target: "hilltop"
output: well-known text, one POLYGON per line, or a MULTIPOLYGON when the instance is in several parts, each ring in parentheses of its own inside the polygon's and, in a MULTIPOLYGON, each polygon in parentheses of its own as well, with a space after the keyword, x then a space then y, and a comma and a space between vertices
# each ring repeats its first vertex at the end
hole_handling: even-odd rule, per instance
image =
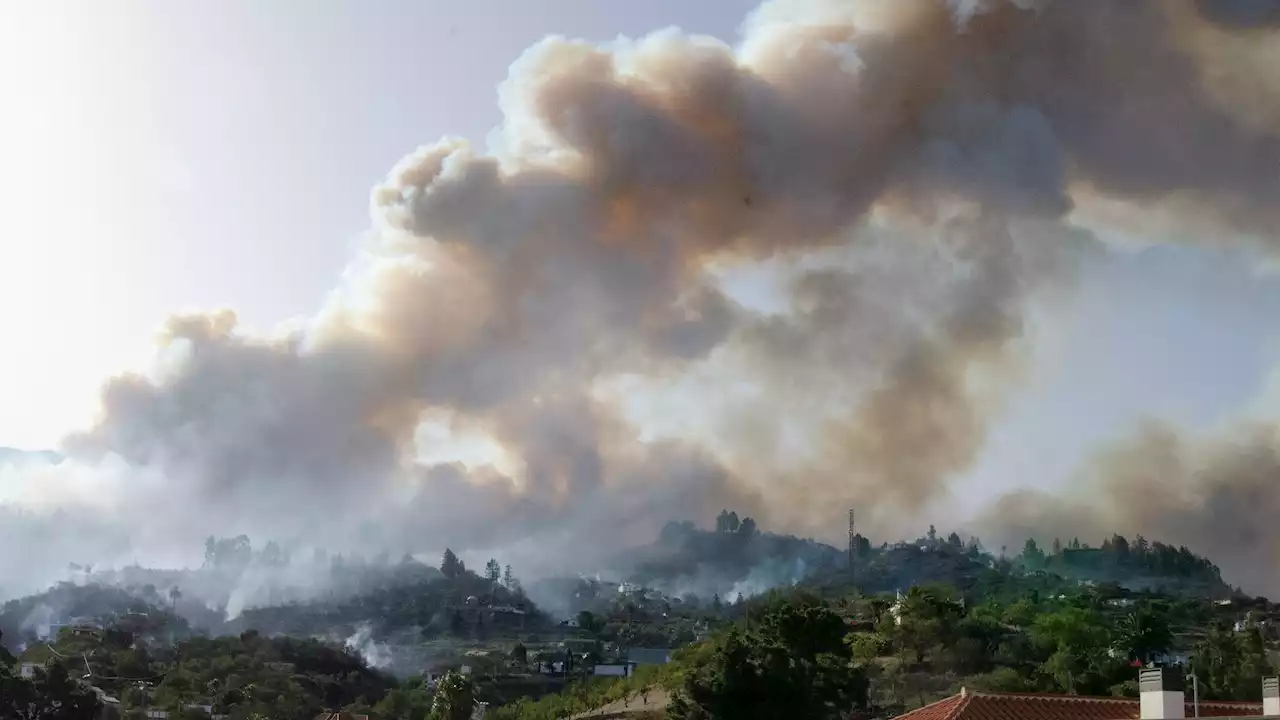
MULTIPOLYGON (((1030 539, 1017 555, 988 552, 977 537, 962 540, 954 531, 944 538, 933 527, 918 539, 875 546, 858 534, 852 567, 848 551, 807 538, 763 532, 751 518, 739 519, 735 512, 725 510, 717 517, 714 529, 702 529, 689 522, 670 522, 652 544, 620 553, 615 562, 626 582, 682 597, 736 599, 738 595, 749 597, 771 588, 801 584, 837 590, 855 587, 865 593, 892 592, 920 585, 942 583, 973 594, 1017 593, 1032 589, 1049 592, 1085 583, 1112 585, 1131 591, 1150 590, 1189 597, 1224 599, 1240 594, 1224 581, 1216 564, 1184 547, 1176 547, 1136 536, 1132 542, 1117 533, 1093 548, 1078 539, 1054 541, 1050 550, 1042 550, 1030 539)), ((573 587, 579 598, 584 596, 581 587, 573 587)))

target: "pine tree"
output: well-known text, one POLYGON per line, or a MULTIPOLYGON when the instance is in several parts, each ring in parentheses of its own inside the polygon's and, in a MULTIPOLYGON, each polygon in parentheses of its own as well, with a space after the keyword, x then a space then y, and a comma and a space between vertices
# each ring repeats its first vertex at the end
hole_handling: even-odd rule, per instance
POLYGON ((496 582, 500 579, 502 572, 501 566, 496 559, 492 558, 486 563, 485 578, 492 582, 496 582))
POLYGON ((450 579, 460 577, 463 571, 463 566, 461 562, 451 549, 446 548, 442 560, 440 568, 441 572, 445 577, 450 579))

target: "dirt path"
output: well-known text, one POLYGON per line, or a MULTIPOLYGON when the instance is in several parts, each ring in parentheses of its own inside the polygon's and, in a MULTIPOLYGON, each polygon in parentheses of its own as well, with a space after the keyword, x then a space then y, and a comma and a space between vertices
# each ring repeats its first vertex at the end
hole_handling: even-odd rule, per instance
POLYGON ((617 719, 634 719, 639 715, 650 713, 660 714, 666 707, 669 702, 669 695, 665 691, 655 688, 648 693, 648 702, 642 702, 640 697, 633 697, 625 706, 622 701, 614 702, 600 708, 573 716, 573 720, 584 719, 604 720, 617 719))

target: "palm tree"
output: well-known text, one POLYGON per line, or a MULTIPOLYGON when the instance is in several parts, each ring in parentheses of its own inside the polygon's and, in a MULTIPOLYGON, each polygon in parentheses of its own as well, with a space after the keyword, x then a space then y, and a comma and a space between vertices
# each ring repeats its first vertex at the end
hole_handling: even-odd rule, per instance
POLYGON ((171 601, 171 609, 175 609, 177 600, 181 598, 182 594, 178 586, 175 585, 170 589, 168 594, 171 601))
POLYGON ((1139 607, 1136 611, 1122 618, 1118 624, 1117 649, 1127 653, 1130 658, 1146 662, 1150 660, 1153 654, 1167 651, 1172 642, 1172 633, 1166 618, 1147 607, 1139 607))

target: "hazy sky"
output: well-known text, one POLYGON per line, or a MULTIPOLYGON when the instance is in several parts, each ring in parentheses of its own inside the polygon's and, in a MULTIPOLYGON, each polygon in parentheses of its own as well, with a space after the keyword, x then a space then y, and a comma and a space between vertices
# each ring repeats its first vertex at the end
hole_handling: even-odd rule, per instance
MULTIPOLYGON (((186 2, 9 0, 0 13, 0 224, 0 445, 47 447, 92 414, 99 384, 114 372, 146 364, 154 330, 172 311, 230 306, 254 329, 314 312, 334 285, 357 235, 367 226, 368 189, 407 151, 449 133, 481 141, 500 120, 495 88, 521 50, 548 33, 603 40, 673 25, 733 40, 750 0, 615 2, 560 0, 186 2)), ((1191 427, 1211 425, 1248 405, 1269 377, 1280 320, 1280 280, 1258 275, 1242 257, 1166 246, 1108 258, 1090 270, 1068 311, 1047 318, 1030 384, 1011 404, 971 482, 989 491, 1066 476, 1081 458, 1149 413, 1191 427)))

